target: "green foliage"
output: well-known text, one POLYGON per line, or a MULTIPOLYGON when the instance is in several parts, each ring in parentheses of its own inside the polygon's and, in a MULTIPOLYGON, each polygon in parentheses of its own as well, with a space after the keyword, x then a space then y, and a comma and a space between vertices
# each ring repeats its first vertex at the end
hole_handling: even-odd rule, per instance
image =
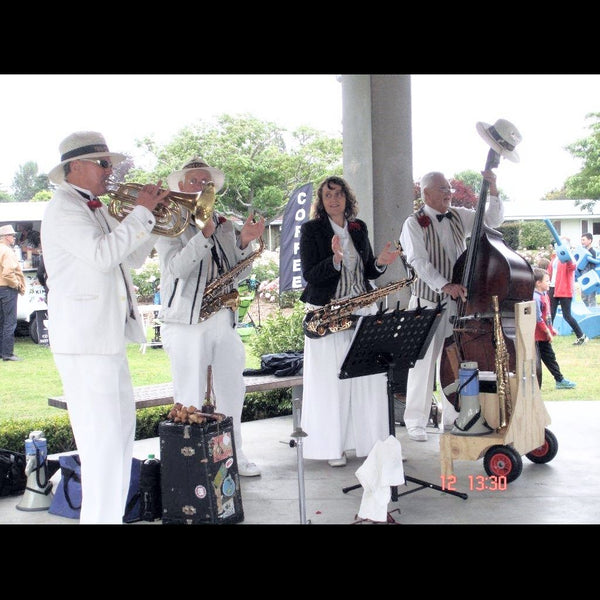
POLYGON ((242 413, 242 420, 243 422, 275 417, 291 414, 292 410, 291 389, 277 389, 264 392, 257 392, 247 394, 242 413))
POLYGON ((271 281, 279 276, 279 255, 275 252, 265 250, 252 264, 252 273, 259 284, 266 281, 271 281))
POLYGON ((20 202, 28 202, 41 190, 49 189, 49 183, 48 176, 44 174, 38 174, 38 164, 32 161, 30 161, 22 165, 14 177, 12 186, 14 191, 14 200, 20 202))
POLYGON ((5 202, 14 202, 15 200, 13 196, 9 193, 4 190, 0 190, 0 203, 5 202))
POLYGON ((572 199, 589 201, 579 203, 583 209, 593 208, 595 201, 600 198, 600 113, 590 113, 586 115, 586 119, 594 119, 589 126, 591 133, 587 138, 576 141, 565 148, 573 156, 582 160, 583 167, 579 173, 568 178, 565 184, 565 196, 572 199))
POLYGON ((506 223, 495 229, 503 235, 503 238, 506 243, 511 249, 516 250, 519 248, 519 223, 506 223))
POLYGON ((33 202, 45 202, 51 200, 52 195, 52 191, 51 191, 47 189, 44 189, 39 191, 32 197, 30 201, 33 202))
POLYGON ((132 276, 133 282, 137 289, 137 297, 140 302, 145 303, 153 303, 154 295, 157 288, 157 284, 160 280, 160 267, 158 257, 147 259, 144 265, 140 269, 132 270, 132 276))
POLYGON ((2 421, 0 432, 0 447, 19 452, 24 452, 25 439, 27 439, 32 431, 42 431, 46 439, 49 454, 74 450, 76 447, 69 419, 67 412, 53 417, 40 418, 12 419, 2 421))
POLYGON ((136 429, 135 440, 157 437, 159 434, 158 429, 160 422, 166 420, 172 405, 168 405, 141 409, 137 410, 136 417, 136 429))
POLYGON ((138 146, 143 148, 154 157, 156 166, 150 174, 137 168, 128 173, 127 180, 142 182, 161 179, 165 181, 168 174, 179 169, 191 157, 199 155, 210 164, 219 168, 226 174, 226 184, 217 197, 217 211, 245 219, 248 214, 256 212, 265 216, 268 220, 279 215, 288 202, 290 194, 300 185, 321 180, 327 175, 342 173, 342 143, 341 136, 333 138, 307 127, 301 127, 290 135, 285 130, 274 123, 261 121, 248 114, 233 116, 224 114, 210 122, 199 121, 180 130, 166 146, 158 146, 150 136, 138 142, 138 146))
POLYGON ((545 247, 549 247, 553 241, 553 237, 544 221, 540 220, 536 220, 534 221, 523 221, 519 223, 514 223, 515 226, 520 226, 520 247, 529 250, 539 249, 545 247))
POLYGON ((304 316, 304 307, 303 303, 299 302, 294 307, 291 313, 286 315, 279 309, 267 317, 264 323, 257 333, 249 343, 252 350, 257 356, 276 353, 302 351, 304 346, 304 335, 302 327, 302 323, 304 316))

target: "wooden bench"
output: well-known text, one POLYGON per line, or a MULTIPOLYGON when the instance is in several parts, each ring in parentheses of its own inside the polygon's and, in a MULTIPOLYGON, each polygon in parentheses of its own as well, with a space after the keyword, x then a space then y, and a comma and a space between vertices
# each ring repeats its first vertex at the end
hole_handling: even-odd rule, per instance
MULTIPOLYGON (((263 375, 259 376, 244 376, 244 380, 246 385, 246 393, 263 391, 286 388, 293 388, 292 395, 292 400, 296 398, 302 398, 303 375, 298 375, 279 377, 272 375, 263 375)), ((172 382, 159 384, 147 385, 134 387, 134 394, 136 409, 165 405, 174 403, 172 382)), ((54 407, 61 409, 67 409, 67 403, 63 395, 48 398, 48 405, 54 407)))

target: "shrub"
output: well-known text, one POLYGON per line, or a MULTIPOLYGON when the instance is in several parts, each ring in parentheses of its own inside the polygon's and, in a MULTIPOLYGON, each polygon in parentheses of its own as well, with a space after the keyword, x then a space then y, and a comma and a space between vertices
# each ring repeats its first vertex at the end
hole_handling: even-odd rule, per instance
POLYGON ((295 305, 290 314, 286 315, 279 309, 267 317, 264 323, 257 333, 249 343, 255 355, 259 356, 276 353, 302 351, 304 346, 304 335, 302 327, 302 322, 305 314, 303 304, 299 302, 295 305))
POLYGON ((132 271, 132 276, 133 282, 136 287, 137 298, 140 303, 153 303, 155 291, 156 293, 157 284, 160 280, 160 269, 158 257, 147 259, 143 267, 132 271))

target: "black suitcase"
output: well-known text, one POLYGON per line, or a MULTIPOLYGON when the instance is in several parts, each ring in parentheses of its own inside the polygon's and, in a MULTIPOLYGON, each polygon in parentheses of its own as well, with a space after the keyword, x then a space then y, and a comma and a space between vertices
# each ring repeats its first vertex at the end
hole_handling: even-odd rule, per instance
POLYGON ((203 424, 185 424, 164 421, 159 424, 161 472, 162 524, 220 524, 241 522, 244 518, 233 431, 233 422, 231 417, 227 417, 222 421, 203 424))

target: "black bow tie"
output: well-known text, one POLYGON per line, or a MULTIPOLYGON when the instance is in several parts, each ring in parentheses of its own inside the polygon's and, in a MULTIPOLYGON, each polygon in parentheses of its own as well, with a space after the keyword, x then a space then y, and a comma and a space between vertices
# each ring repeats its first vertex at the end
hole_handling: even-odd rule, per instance
POLYGON ((447 212, 443 214, 437 214, 436 216, 438 221, 441 222, 446 216, 448 219, 452 219, 453 215, 451 214, 453 213, 447 212))
POLYGON ((84 199, 89 200, 93 200, 94 198, 88 194, 78 189, 74 190, 77 191, 84 199))

